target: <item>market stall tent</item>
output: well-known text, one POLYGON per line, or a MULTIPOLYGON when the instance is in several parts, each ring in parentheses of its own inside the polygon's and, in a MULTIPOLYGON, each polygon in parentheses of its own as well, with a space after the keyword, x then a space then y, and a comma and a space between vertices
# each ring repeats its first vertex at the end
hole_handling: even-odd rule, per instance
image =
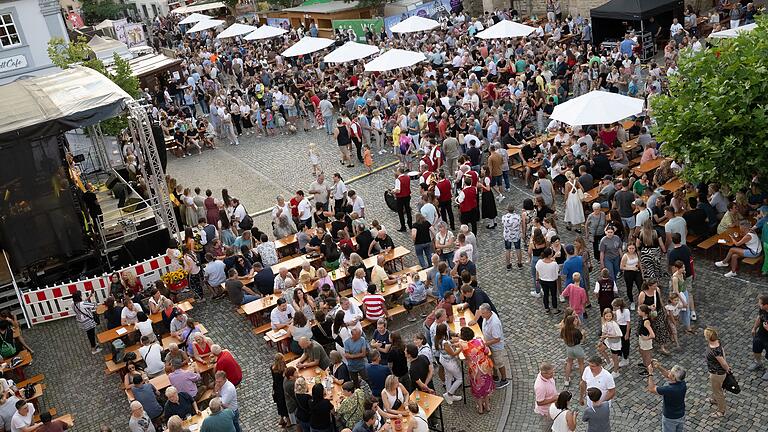
POLYGON ((669 38, 669 29, 673 17, 678 17, 682 24, 682 14, 684 5, 683 0, 612 0, 600 6, 590 10, 593 33, 593 41, 597 44, 607 39, 622 40, 626 29, 624 22, 630 25, 637 31, 643 29, 650 18, 654 17, 657 24, 663 29, 662 34, 665 38, 669 38))

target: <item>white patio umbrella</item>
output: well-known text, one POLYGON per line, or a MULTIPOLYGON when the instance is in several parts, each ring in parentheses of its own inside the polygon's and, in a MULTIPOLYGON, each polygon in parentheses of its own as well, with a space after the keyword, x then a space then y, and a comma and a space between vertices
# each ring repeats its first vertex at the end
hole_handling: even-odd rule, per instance
POLYGON ((537 29, 533 27, 508 20, 503 20, 476 34, 475 36, 482 39, 497 39, 521 37, 527 36, 537 29))
POLYGON ((391 49, 369 62, 365 64, 365 71, 370 72, 378 72, 409 67, 427 59, 423 53, 398 49, 391 49))
POLYGON ((188 16, 179 22, 179 24, 190 24, 199 22, 205 20, 213 19, 213 17, 203 14, 197 13, 193 13, 188 16))
POLYGON ((397 24, 393 25, 390 29, 393 33, 407 33, 428 31, 440 26, 439 22, 434 20, 414 15, 404 20, 397 24))
POLYGON ((234 23, 219 34, 217 35, 216 39, 221 39, 239 36, 253 32, 256 28, 255 26, 247 25, 246 24, 234 23))
POLYGON ((199 22, 189 29, 186 33, 193 33, 202 31, 217 27, 224 24, 224 20, 211 19, 205 20, 199 22))
POLYGON ((614 93, 596 90, 588 93, 555 106, 550 118, 572 126, 581 125, 609 124, 643 112, 644 100, 614 93))
POLYGON ((324 38, 317 38, 309 36, 306 36, 280 54, 285 57, 291 57, 303 55, 322 50, 335 43, 335 40, 324 38))
POLYGON ((753 23, 731 29, 724 30, 712 33, 709 36, 709 38, 733 38, 737 37, 739 33, 744 32, 748 32, 753 30, 757 27, 757 23, 753 23))
POLYGON ((264 25, 255 30, 244 37, 245 40, 258 40, 267 39, 281 35, 287 33, 287 30, 281 28, 264 25))
POLYGON ((379 52, 379 48, 375 46, 359 43, 352 41, 348 41, 342 46, 325 56, 323 60, 326 63, 341 63, 348 62, 364 58, 370 56, 379 52))

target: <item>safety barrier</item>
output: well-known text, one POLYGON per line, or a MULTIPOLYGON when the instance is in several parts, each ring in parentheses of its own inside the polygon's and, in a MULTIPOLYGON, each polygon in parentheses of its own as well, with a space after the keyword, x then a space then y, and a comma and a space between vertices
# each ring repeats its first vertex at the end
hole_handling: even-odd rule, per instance
MULTIPOLYGON (((85 294, 92 292, 91 298, 93 302, 103 302, 108 295, 109 279, 109 274, 105 273, 101 276, 62 284, 50 287, 41 288, 24 292, 22 296, 25 309, 32 325, 55 320, 66 317, 73 316, 71 309, 71 294, 78 290, 85 294)), ((145 288, 159 280, 161 275, 166 272, 171 263, 171 259, 166 255, 160 255, 148 260, 120 269, 119 273, 128 270, 135 272, 145 288)))

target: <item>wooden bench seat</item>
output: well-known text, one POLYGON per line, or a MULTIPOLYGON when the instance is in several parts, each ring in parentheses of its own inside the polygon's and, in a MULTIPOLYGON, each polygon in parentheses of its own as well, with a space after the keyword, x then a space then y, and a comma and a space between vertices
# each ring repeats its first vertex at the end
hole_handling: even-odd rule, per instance
POLYGON ((267 323, 259 326, 253 329, 252 332, 256 335, 260 335, 267 332, 271 329, 271 323, 267 323))
MULTIPOLYGON (((57 412, 55 408, 50 408, 47 412, 53 417, 57 416, 57 412)), ((40 421, 40 413, 33 415, 33 423, 39 423, 40 421)))
POLYGON ((692 246, 696 245, 699 241, 701 241, 704 236, 699 234, 692 233, 688 233, 686 237, 686 245, 692 246))
POLYGON ((42 382, 45 378, 44 374, 40 374, 33 376, 15 384, 18 389, 22 389, 28 385, 32 385, 37 384, 42 382))
POLYGON ((763 255, 761 255, 757 257, 743 258, 742 263, 749 265, 758 265, 762 263, 763 259, 763 255))
MULTIPOLYGON (((387 310, 390 319, 407 312, 403 305, 397 305, 387 310)), ((367 319, 364 319, 361 323, 362 328, 366 328, 376 324, 376 321, 367 319)))

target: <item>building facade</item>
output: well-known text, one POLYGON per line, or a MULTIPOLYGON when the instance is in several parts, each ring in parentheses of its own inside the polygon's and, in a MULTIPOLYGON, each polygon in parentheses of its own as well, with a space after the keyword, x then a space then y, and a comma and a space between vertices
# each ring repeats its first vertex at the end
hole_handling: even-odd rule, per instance
POLYGON ((10 1, 0 0, 0 84, 8 83, 22 76, 38 76, 47 74, 58 70, 51 62, 47 53, 47 43, 53 37, 60 37, 69 40, 64 22, 61 15, 59 2, 55 0, 20 0, 10 1))

